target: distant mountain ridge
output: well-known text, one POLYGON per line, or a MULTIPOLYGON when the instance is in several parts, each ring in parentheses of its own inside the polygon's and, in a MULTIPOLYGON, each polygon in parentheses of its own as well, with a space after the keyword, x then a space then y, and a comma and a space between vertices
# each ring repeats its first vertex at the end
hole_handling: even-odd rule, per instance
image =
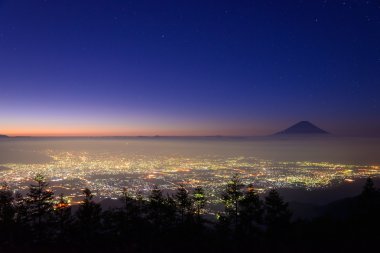
POLYGON ((285 135, 304 134, 329 134, 328 132, 316 126, 310 122, 308 121, 301 121, 284 130, 276 133, 275 135, 285 135))
POLYGON ((0 138, 9 138, 9 136, 5 135, 0 135, 0 138))

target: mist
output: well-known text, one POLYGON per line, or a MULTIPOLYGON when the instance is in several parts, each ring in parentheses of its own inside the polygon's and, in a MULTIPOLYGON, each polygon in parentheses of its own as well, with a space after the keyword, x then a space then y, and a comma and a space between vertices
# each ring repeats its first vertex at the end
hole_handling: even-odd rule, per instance
POLYGON ((203 138, 197 137, 121 137, 119 138, 15 138, 0 141, 0 164, 15 163, 34 164, 51 162, 51 158, 45 153, 49 150, 63 152, 86 152, 96 154, 100 153, 121 154, 126 157, 132 155, 155 156, 182 156, 186 157, 201 156, 216 156, 222 158, 241 156, 247 156, 276 161, 299 161, 328 162, 361 165, 380 165, 380 138, 358 138, 336 137, 309 137, 283 138, 263 137, 247 138, 207 137, 203 138))

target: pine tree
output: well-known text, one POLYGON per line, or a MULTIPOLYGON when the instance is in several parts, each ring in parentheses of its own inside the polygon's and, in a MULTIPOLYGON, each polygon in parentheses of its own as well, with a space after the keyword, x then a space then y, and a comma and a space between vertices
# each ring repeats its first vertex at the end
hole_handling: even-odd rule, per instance
POLYGON ((145 204, 142 193, 141 191, 137 191, 136 196, 136 212, 141 216, 143 212, 144 208, 144 204, 145 204))
POLYGON ((193 204, 192 200, 189 195, 188 191, 186 190, 182 184, 177 188, 177 190, 175 196, 174 196, 177 208, 177 209, 179 212, 180 216, 181 224, 183 224, 185 220, 185 217, 190 215, 191 213, 192 215, 192 204, 193 204))
POLYGON ((252 184, 249 184, 245 192, 243 197, 240 201, 240 212, 241 218, 240 227, 245 231, 248 233, 252 233, 252 231, 255 227, 256 225, 261 223, 262 221, 264 209, 263 211, 263 202, 261 201, 259 196, 255 190, 252 184))
POLYGON ((28 206, 26 198, 19 192, 16 192, 14 196, 15 217, 14 222, 15 220, 15 226, 14 241, 17 243, 25 243, 25 241, 32 239, 29 235, 30 231, 30 218, 28 214, 28 206))
POLYGON ((235 229, 238 223, 239 209, 239 203, 241 199, 243 194, 242 191, 243 186, 244 186, 241 181, 238 174, 234 174, 231 179, 227 184, 225 190, 222 194, 222 199, 224 203, 225 207, 225 210, 227 214, 229 219, 233 218, 235 227, 235 229))
POLYGON ((176 202, 174 198, 168 194, 164 200, 163 213, 163 225, 164 223, 166 227, 169 228, 175 224, 176 219, 177 207, 176 202))
POLYGON ((91 191, 87 188, 83 189, 84 198, 81 203, 76 214, 78 221, 82 234, 85 238, 83 239, 87 240, 97 233, 100 227, 101 216, 102 210, 100 204, 93 202, 93 195, 91 191))
POLYGON ((380 192, 375 188, 373 180, 371 178, 367 178, 366 182, 360 195, 359 194, 358 204, 355 216, 363 220, 377 220, 378 214, 380 211, 380 192))
POLYGON ((176 202, 172 197, 168 195, 164 198, 162 191, 155 185, 152 190, 148 198, 147 213, 148 219, 152 225, 156 228, 159 233, 164 228, 168 228, 172 226, 175 221, 176 207, 176 202))
POLYGON ((378 192, 374 186, 374 183, 372 179, 371 178, 367 178, 366 182, 363 188, 361 195, 362 197, 366 197, 370 198, 373 197, 378 194, 378 192))
POLYGON ((131 233, 132 229, 136 229, 141 213, 140 206, 137 200, 136 200, 129 194, 128 189, 124 187, 122 190, 122 195, 119 200, 120 200, 122 204, 122 208, 119 209, 114 211, 113 216, 116 220, 115 224, 116 230, 118 230, 120 234, 126 234, 131 233))
POLYGON ((16 192, 15 195, 14 199, 15 213, 16 211, 15 220, 16 224, 21 225, 26 225, 29 221, 27 202, 26 198, 19 192, 16 192))
POLYGON ((5 182, 0 188, 0 238, 6 241, 10 239, 11 234, 14 223, 15 210, 13 193, 5 182))
POLYGON ((120 199, 120 200, 123 204, 123 208, 127 213, 129 209, 130 209, 133 204, 134 200, 130 195, 126 187, 125 186, 122 190, 122 195, 120 199))
POLYGON ((65 233, 66 235, 68 231, 71 225, 72 225, 73 219, 71 212, 71 207, 68 199, 63 196, 65 195, 61 194, 60 195, 58 201, 55 205, 54 208, 54 220, 57 225, 58 231, 58 237, 60 237, 60 239, 64 239, 65 233))
POLYGON ((13 193, 10 189, 8 185, 5 183, 1 185, 0 190, 0 223, 2 226, 11 224, 13 221, 14 216, 15 212, 15 208, 13 203, 14 199, 13 193))
POLYGON ((148 198, 149 202, 147 208, 148 218, 153 225, 160 229, 160 228, 162 224, 162 219, 164 214, 165 204, 165 200, 163 196, 162 192, 158 187, 156 184, 152 189, 148 198))
POLYGON ((265 220, 267 224, 268 225, 272 227, 279 227, 284 226, 290 223, 290 219, 292 215, 289 209, 288 208, 288 203, 286 203, 275 189, 271 189, 265 199, 265 220))
POLYGON ((36 183, 30 185, 26 200, 28 210, 28 214, 31 219, 34 226, 38 233, 37 232, 38 239, 42 239, 42 235, 44 230, 43 226, 47 223, 52 213, 53 207, 53 197, 54 193, 48 188, 48 184, 45 180, 45 177, 41 174, 37 174, 34 179, 36 183))
POLYGON ((193 200, 194 205, 196 214, 197 216, 197 221, 199 225, 201 222, 201 214, 206 204, 206 199, 204 191, 202 187, 199 186, 194 189, 192 198, 193 200))

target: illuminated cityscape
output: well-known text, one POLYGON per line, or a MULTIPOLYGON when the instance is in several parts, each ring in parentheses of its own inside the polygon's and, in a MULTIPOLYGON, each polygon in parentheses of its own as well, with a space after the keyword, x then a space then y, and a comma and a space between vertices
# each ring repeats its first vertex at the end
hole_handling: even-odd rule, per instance
POLYGON ((9 163, 0 165, 4 167, 0 172, 1 179, 6 182, 14 189, 25 191, 28 187, 33 177, 38 173, 44 174, 55 191, 65 193, 75 201, 82 196, 82 188, 87 187, 92 189, 98 198, 118 198, 121 194, 122 188, 127 187, 133 195, 140 191, 145 197, 153 185, 157 185, 162 189, 170 192, 176 189, 179 184, 184 184, 187 188, 191 189, 197 186, 203 186, 210 195, 210 201, 217 201, 221 190, 233 173, 238 173, 245 184, 252 183, 258 191, 263 192, 271 188, 301 188, 309 190, 326 187, 343 182, 349 183, 359 178, 380 176, 380 166, 328 163, 330 162, 318 162, 300 161, 296 162, 274 161, 245 156, 225 157, 214 155, 193 156, 171 155, 163 155, 151 156, 138 154, 134 155, 103 153, 55 151, 49 150, 45 154, 52 158, 51 162, 36 164, 9 163))
POLYGON ((380 239, 380 39, 380 0, 248 1, 86 0, 64 1, 42 0, 0 0, 0 253, 34 252, 45 253, 89 252, 148 253, 235 253, 239 252, 282 253, 377 252, 380 239))

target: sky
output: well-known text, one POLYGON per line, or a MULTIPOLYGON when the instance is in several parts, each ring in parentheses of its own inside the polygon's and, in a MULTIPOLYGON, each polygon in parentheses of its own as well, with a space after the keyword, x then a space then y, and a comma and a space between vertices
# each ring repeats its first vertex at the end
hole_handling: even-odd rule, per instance
POLYGON ((341 135, 380 135, 380 1, 303 0, 273 1, 266 0, 248 1, 132 0, 128 1, 116 0, 58 1, 54 0, 0 0, 0 133, 11 135, 49 136, 108 135, 266 135, 283 129, 301 120, 308 120, 327 131, 341 135))

